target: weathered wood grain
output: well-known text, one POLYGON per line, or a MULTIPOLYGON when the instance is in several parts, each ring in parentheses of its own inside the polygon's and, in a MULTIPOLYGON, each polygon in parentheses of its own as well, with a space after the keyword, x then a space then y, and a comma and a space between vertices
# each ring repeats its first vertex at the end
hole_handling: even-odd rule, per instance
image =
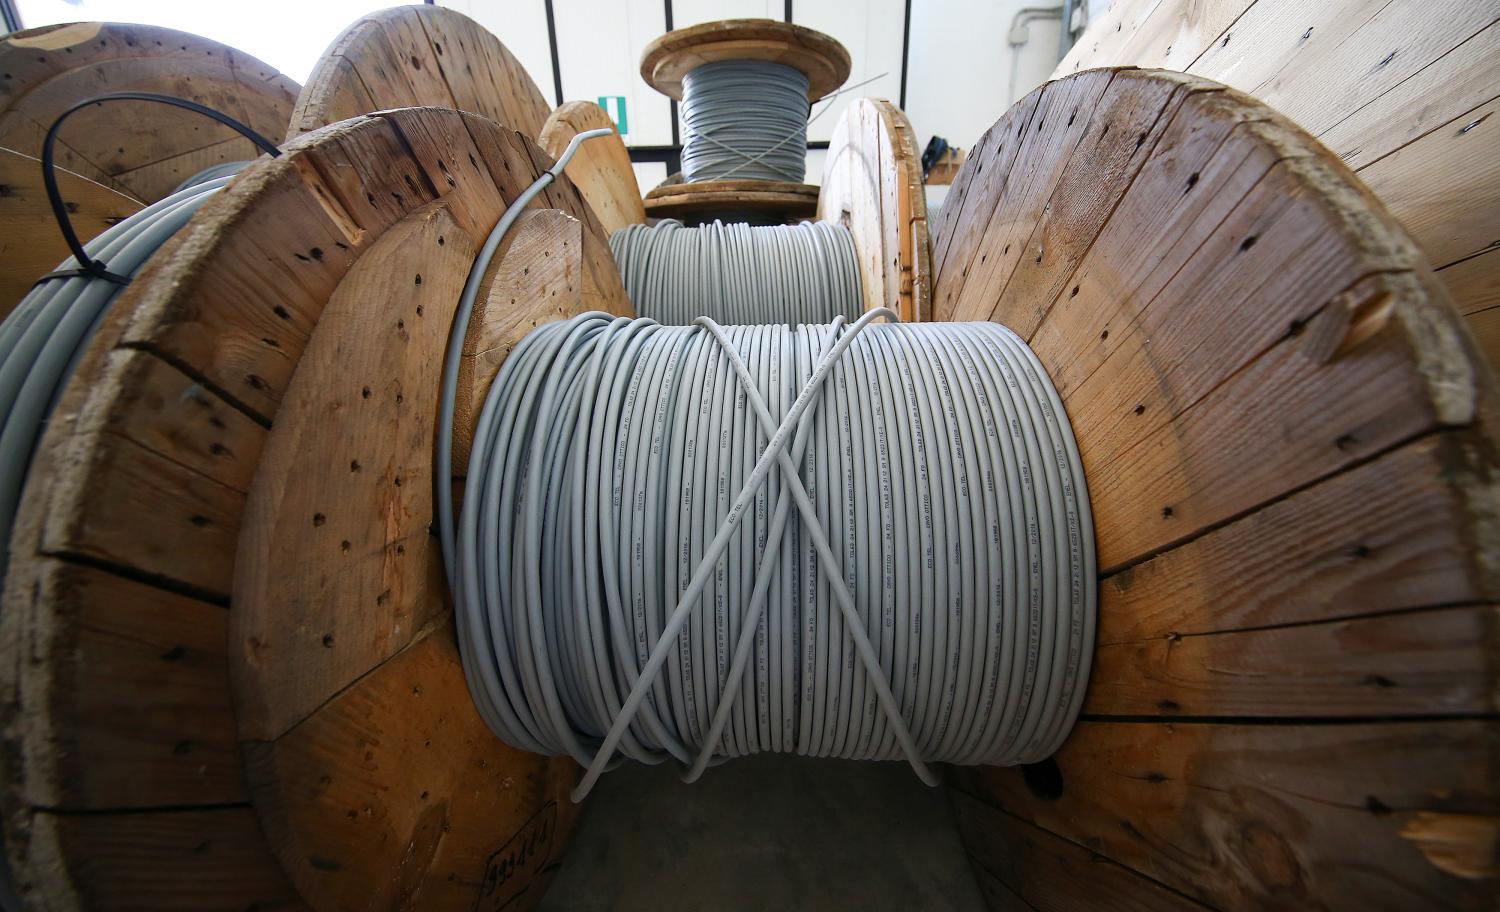
POLYGON ((1085 907, 1064 864, 1081 849, 1151 879, 1131 893, 1148 907, 1331 908, 1474 907, 1486 892, 1495 837, 1495 568, 1493 380, 1425 258, 1374 195, 1308 134, 1248 96, 1192 78, 1142 71, 1095 70, 1042 87, 994 127, 960 170, 936 245, 938 316, 995 319, 1026 335, 1062 394, 1084 460, 1103 575, 1097 653, 1084 716, 1052 767, 967 773, 1006 814, 990 816, 989 847, 969 849, 996 882, 995 903, 1085 907), (1023 844, 1045 879, 1004 867, 999 847, 1023 844), (1105 145, 1123 123, 1132 142, 1108 152, 1105 145), (1386 795, 1386 783, 1416 787, 1417 795, 1386 795), (1365 789, 1347 800, 1334 788, 1365 789))
POLYGON ((818 199, 818 219, 841 223, 850 230, 859 262, 866 309, 881 306, 891 307, 906 321, 930 319, 930 294, 932 265, 926 226, 927 218, 920 157, 909 121, 895 105, 879 99, 857 99, 850 103, 833 131, 818 199))
POLYGON ((1083 720, 1054 759, 1039 767, 955 770, 955 787, 1045 830, 1216 908, 1273 909, 1336 909, 1483 908, 1493 884, 1454 875, 1430 854, 1435 844, 1409 828, 1431 818, 1468 820, 1482 832, 1493 833, 1497 825, 1493 759, 1500 734, 1493 721, 1323 725, 1143 724, 1083 720))
MULTIPOLYGON (((615 134, 587 140, 580 146, 565 170, 591 207, 606 232, 610 234, 630 224, 645 223, 645 211, 628 151, 619 135, 615 134)), ((560 157, 573 137, 582 132, 602 128, 614 129, 613 121, 596 103, 583 101, 571 101, 563 104, 549 115, 537 142, 554 160, 560 157)))

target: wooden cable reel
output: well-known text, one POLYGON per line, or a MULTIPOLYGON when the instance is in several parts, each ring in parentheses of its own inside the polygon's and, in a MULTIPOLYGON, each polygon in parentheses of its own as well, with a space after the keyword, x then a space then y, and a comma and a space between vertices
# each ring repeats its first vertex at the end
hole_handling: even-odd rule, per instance
MULTIPOLYGON (((568 175, 594 211, 606 232, 611 233, 627 225, 644 223, 646 217, 628 151, 616 130, 613 136, 600 136, 581 145, 568 166, 568 175)), ((584 131, 603 128, 614 130, 615 126, 608 114, 594 102, 572 101, 563 104, 550 114, 538 137, 538 144, 554 158, 560 157, 573 137, 584 131)))
MULTIPOLYGON (((0 37, 0 68, 6 76, 0 89, 0 181, 8 190, 0 204, 0 263, 0 312, 9 312, 36 279, 69 255, 47 201, 38 160, 47 130, 62 111, 87 98, 118 91, 146 91, 177 96, 220 110, 272 139, 282 135, 299 87, 263 62, 211 40, 175 30, 144 25, 86 22, 29 29, 0 37)), ((56 146, 59 181, 66 202, 73 204, 73 225, 85 242, 110 224, 169 194, 183 180, 214 164, 256 158, 261 152, 249 141, 228 128, 189 111, 145 102, 119 102, 94 110, 81 111, 70 118, 56 146)))
POLYGON ((1421 254, 1369 191, 1323 146, 1257 101, 1202 79, 1158 71, 1087 70, 1034 90, 986 134, 961 170, 936 229, 934 307, 938 319, 997 319, 1027 338, 1064 396, 1087 470, 1102 571, 1098 648, 1083 717, 1054 761, 1022 769, 953 769, 954 803, 977 872, 994 901, 1043 909, 1114 908, 1126 898, 1137 908, 1479 908, 1494 891, 1496 830, 1495 516, 1492 376, 1421 254))

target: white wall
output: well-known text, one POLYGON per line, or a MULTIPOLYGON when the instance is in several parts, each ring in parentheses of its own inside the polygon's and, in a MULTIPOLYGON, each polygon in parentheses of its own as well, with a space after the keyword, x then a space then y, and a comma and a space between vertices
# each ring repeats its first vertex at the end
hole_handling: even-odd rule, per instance
POLYGON ((1008 40, 1016 14, 1026 8, 1046 8, 1059 5, 1035 0, 991 0, 985 3, 960 0, 913 0, 906 111, 911 120, 920 145, 936 134, 944 137, 953 145, 967 149, 1017 100, 1046 79, 1059 59, 1060 29, 1058 19, 1032 20, 1028 26, 1029 40, 1016 54, 1008 40))
MULTIPOLYGON (((1028 27, 1029 39, 1016 54, 1009 43, 1014 18, 1022 9, 1055 7, 1049 0, 912 0, 905 108, 921 145, 936 134, 967 149, 1013 102, 1048 77, 1058 58, 1060 27, 1058 19, 1032 19, 1028 27)), ((628 145, 669 145, 673 139, 668 99, 649 89, 639 77, 639 59, 646 45, 665 31, 665 0, 553 0, 564 100, 595 100, 602 95, 624 95, 628 106, 628 145)), ((792 0, 795 22, 833 35, 849 49, 854 65, 848 85, 877 77, 868 84, 815 107, 809 140, 827 140, 850 97, 866 96, 900 101, 905 0, 792 0)), ((543 0, 438 0, 468 14, 497 34, 524 64, 550 102, 554 92, 543 0)), ((782 19, 786 0, 672 0, 674 26, 678 28, 716 19, 751 17, 782 19)), ((821 155, 810 156, 809 181, 821 175, 821 155)), ((1094 8, 1105 6, 1109 0, 1079 0, 1094 8)))

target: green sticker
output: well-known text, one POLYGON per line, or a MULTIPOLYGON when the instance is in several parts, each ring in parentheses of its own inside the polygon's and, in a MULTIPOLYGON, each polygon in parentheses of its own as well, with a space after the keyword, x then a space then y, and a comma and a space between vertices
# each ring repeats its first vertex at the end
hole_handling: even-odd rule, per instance
POLYGON ((628 120, 626 108, 626 98, 622 96, 598 96, 598 104, 611 118, 615 124, 618 132, 623 136, 629 133, 628 120))

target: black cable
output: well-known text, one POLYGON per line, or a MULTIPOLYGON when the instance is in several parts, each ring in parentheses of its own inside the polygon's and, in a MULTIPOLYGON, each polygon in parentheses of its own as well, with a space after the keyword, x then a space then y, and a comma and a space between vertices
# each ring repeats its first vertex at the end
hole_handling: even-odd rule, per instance
POLYGON ((275 144, 248 126, 221 112, 189 100, 156 93, 138 92, 117 92, 94 97, 77 103, 59 115, 53 122, 46 135, 42 149, 41 164, 44 182, 53 214, 72 254, 81 269, 94 276, 121 285, 127 285, 130 279, 110 272, 102 262, 89 258, 69 219, 55 175, 54 147, 57 135, 65 120, 81 109, 108 101, 146 101, 176 106, 208 117, 234 130, 274 158, 282 154, 275 144))

